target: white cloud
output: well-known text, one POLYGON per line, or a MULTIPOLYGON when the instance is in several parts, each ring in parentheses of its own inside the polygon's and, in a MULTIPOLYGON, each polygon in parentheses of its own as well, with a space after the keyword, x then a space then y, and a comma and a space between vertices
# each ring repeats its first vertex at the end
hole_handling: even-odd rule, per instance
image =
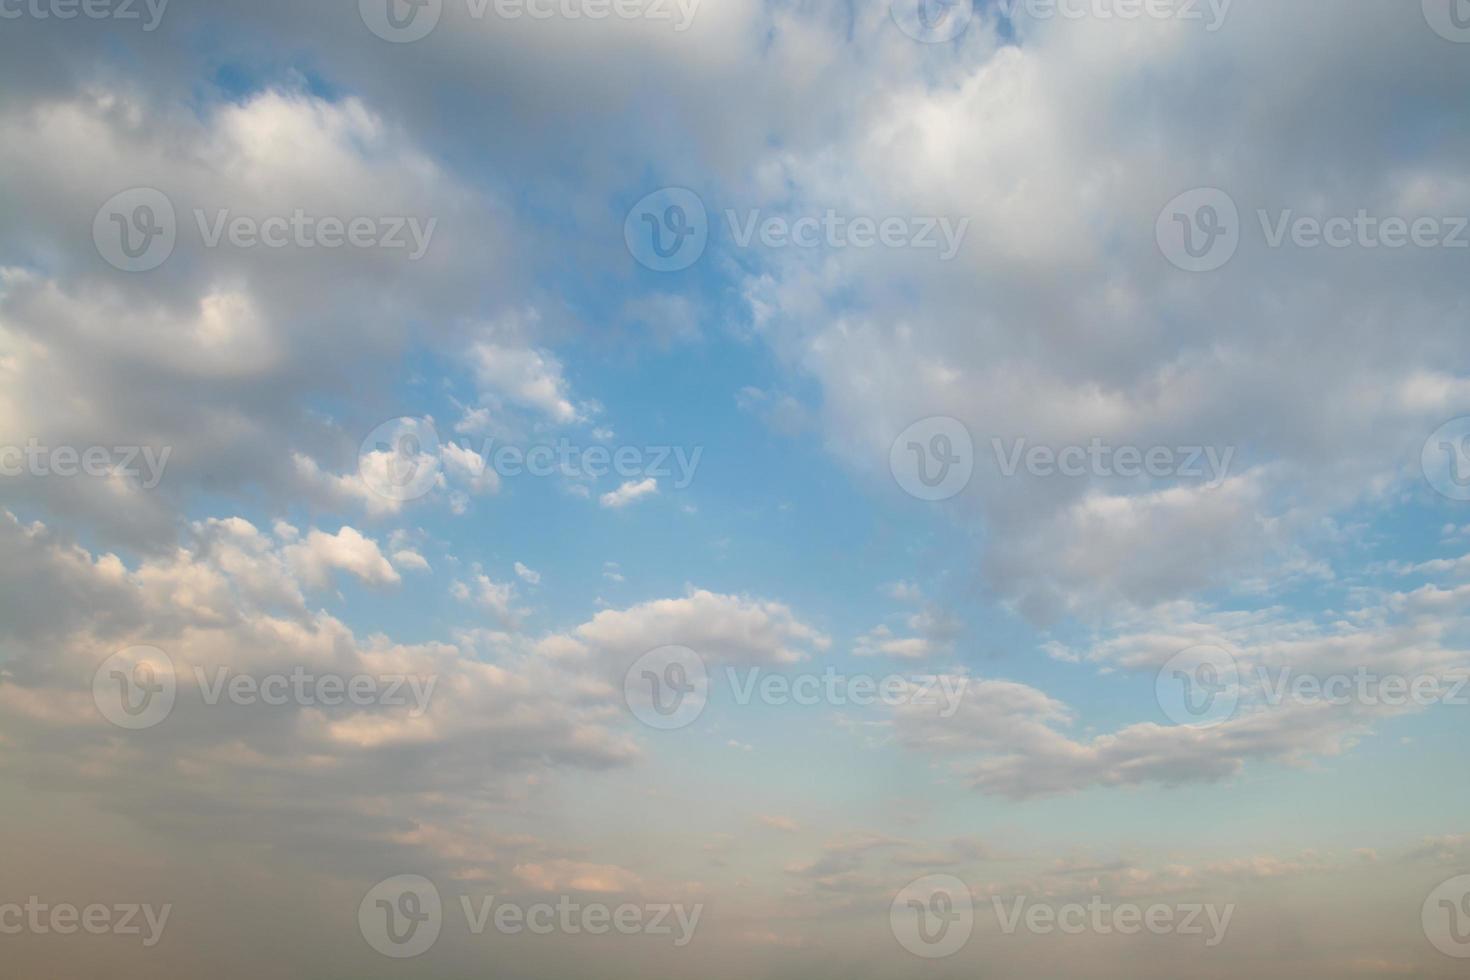
POLYGON ((646 602, 624 610, 604 610, 571 633, 583 645, 624 668, 645 652, 666 645, 687 646, 711 661, 741 664, 792 664, 807 658, 812 650, 825 650, 831 645, 828 636, 798 620, 786 605, 693 589, 686 597, 646 602))
POLYGON ((618 509, 626 506, 644 497, 657 494, 658 490, 658 484, 655 478, 650 477, 641 481, 630 481, 623 483, 617 490, 602 494, 598 501, 602 507, 618 509))

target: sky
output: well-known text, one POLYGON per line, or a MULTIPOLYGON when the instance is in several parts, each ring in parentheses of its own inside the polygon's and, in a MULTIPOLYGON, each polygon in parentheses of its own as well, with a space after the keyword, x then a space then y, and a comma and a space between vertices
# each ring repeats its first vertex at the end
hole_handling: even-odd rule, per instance
POLYGON ((0 802, 0 954, 16 977, 648 977, 1461 977, 1470 954, 1470 349, 1469 4, 1462 0, 892 0, 0 0, 0 802))

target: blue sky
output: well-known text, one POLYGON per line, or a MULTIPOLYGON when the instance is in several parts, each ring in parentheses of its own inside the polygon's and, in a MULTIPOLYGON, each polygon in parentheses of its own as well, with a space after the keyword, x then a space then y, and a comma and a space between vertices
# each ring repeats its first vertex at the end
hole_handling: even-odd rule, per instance
POLYGON ((167 3, 152 30, 113 9, 61 21, 39 0, 0 21, 0 626, 0 787, 16 816, 1 850, 0 945, 25 975, 192 976, 203 970, 245 978, 277 968, 324 976, 550 975, 566 972, 885 976, 1456 976, 1470 950, 1470 792, 1464 782, 1470 543, 1470 350, 1464 341, 1468 41, 1451 0, 1149 5, 1110 0, 1006 4, 625 3, 629 16, 586 17, 595 0, 564 0, 543 18, 464 0, 167 3), (461 895, 702 910, 688 945, 635 936, 477 934, 456 918, 461 895), (1191 936, 1008 931, 996 908, 1011 901, 1232 909, 1217 945, 1191 936), (8 926, 7 902, 152 903, 173 909, 161 943, 8 926), (424 705, 210 697, 212 672, 260 683, 285 676, 432 681, 424 705), (563 446, 628 454, 629 472, 514 473, 495 451, 563 446), (427 884, 442 900, 442 934, 413 951, 373 917, 427 884), (820 678, 899 685, 892 701, 787 703, 778 692, 820 678), (925 940, 933 896, 974 908, 957 951, 925 940), (1273 679, 1321 681, 1370 675, 1345 700, 1272 696, 1273 679), (102 454, 105 472, 59 475, 57 451, 102 454), (1383 703, 1384 679, 1431 686, 1419 704, 1383 703), (168 451, 155 482, 133 462, 168 451), (918 689, 956 691, 947 711, 918 689), (427 32, 407 41, 384 13, 427 32))

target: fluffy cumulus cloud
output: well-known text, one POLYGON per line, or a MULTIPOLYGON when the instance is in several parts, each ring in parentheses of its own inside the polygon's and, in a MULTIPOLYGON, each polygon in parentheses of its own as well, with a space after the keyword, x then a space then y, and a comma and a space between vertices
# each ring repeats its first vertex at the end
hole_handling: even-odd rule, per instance
MULTIPOLYGON (((638 880, 616 868, 552 857, 553 851, 506 847, 477 867, 460 829, 488 799, 523 800, 556 769, 597 771, 638 765, 641 757, 621 694, 621 674, 637 654, 676 641, 735 662, 789 663, 828 642, 779 604, 703 591, 600 614, 569 631, 540 636, 470 631, 445 642, 399 644, 381 635, 362 636, 306 598, 340 572, 381 588, 400 581, 376 542, 347 527, 335 534, 280 525, 270 534, 237 517, 195 524, 175 552, 130 567, 114 555, 89 553, 40 523, 25 525, 6 512, 0 522, 6 553, 24 560, 24 575, 9 564, 3 601, 6 642, 24 645, 0 674, 10 771, 47 777, 153 828, 174 818, 151 807, 152 793, 170 792, 180 811, 232 812, 231 830, 283 848, 301 846, 308 840, 278 822, 308 784, 315 786, 313 810, 332 823, 342 847, 391 845, 419 861, 476 876, 503 874, 537 890, 623 890, 638 880), (176 702, 143 745, 109 722, 92 689, 93 676, 115 653, 143 645, 163 652, 176 685, 176 702), (172 772, 213 774, 167 791, 168 773, 134 784, 125 775, 140 753, 169 758, 172 772), (305 698, 294 685, 273 691, 267 678, 306 676, 305 698), (373 685, 373 697, 346 697, 354 678, 373 685), (326 676, 341 680, 335 693, 315 683, 326 676), (539 859, 510 867, 502 862, 527 853, 539 859), (91 755, 114 762, 101 769, 80 761, 91 755), (383 785, 397 788, 392 802, 380 794, 383 785)), ((506 605, 511 592, 481 573, 468 597, 491 606, 506 605)))
POLYGON ((1202 650, 1233 710, 1192 725, 1190 717, 1145 722, 1089 738, 1076 737, 1076 710, 1028 685, 968 677, 951 679, 965 694, 951 719, 915 701, 901 705, 892 718, 899 738, 911 747, 944 759, 977 790, 1019 798, 1080 791, 1093 786, 1171 785, 1218 781, 1240 774, 1250 763, 1281 762, 1300 766, 1341 754, 1396 716, 1465 703, 1470 696, 1470 652, 1463 641, 1470 590, 1428 582, 1409 591, 1363 590, 1357 605, 1326 620, 1293 618, 1279 608, 1250 612, 1209 610, 1187 603, 1150 610, 1079 650, 1055 643, 1049 651, 1056 659, 1167 680, 1176 656, 1202 650))
POLYGON ((961 249, 949 263, 919 249, 772 250, 746 280, 754 325, 821 382, 826 430, 860 468, 885 477, 891 443, 910 423, 939 414, 962 420, 974 439, 975 478, 952 508, 989 530, 982 566, 991 586, 1039 621, 1117 601, 1143 605, 1277 569, 1314 518, 1382 494, 1414 473, 1425 436, 1470 405, 1454 250, 1270 248, 1257 216, 1460 213, 1467 203, 1455 160, 1465 150, 1463 126, 1403 157, 1367 134, 1363 105, 1413 104, 1424 126, 1446 125, 1459 113, 1446 93, 1467 70, 1456 46, 1430 43, 1421 16, 1388 3, 1347 16, 1331 5, 1309 1, 1286 9, 1239 3, 1216 33, 1183 19, 1018 18, 1003 25, 985 9, 959 44, 974 58, 932 56, 929 75, 893 84, 826 146, 771 155, 766 169, 791 191, 791 212, 971 219, 961 249), (1200 186, 1225 189, 1241 210, 1241 245, 1233 261, 1215 274, 1187 274, 1168 263, 1155 240, 1155 220, 1173 196, 1200 186), (1183 475, 1120 477, 1106 461, 1065 480, 1011 467, 1016 449, 1090 447, 1096 439, 1109 448, 1211 450, 1183 475), (1335 77, 1330 109, 1301 116, 1292 92, 1335 77), (1305 50, 1288 38, 1318 38, 1305 50))
MULTIPOLYGON (((15 446, 133 447, 137 462, 109 479, 72 480, 57 488, 24 477, 7 480, 10 492, 63 514, 87 517, 134 546, 166 536, 170 508, 200 489, 239 494, 258 488, 378 515, 402 509, 403 499, 383 494, 358 459, 358 446, 394 403, 369 395, 338 419, 324 417, 312 403, 389 386, 389 366, 410 346, 414 321, 439 322, 432 342, 446 353, 476 359, 478 381, 562 424, 576 419, 556 362, 532 346, 535 332, 524 327, 495 347, 483 343, 468 318, 490 312, 475 297, 505 246, 495 197, 466 185, 429 157, 410 135, 356 98, 329 100, 296 87, 269 89, 192 114, 124 85, 84 87, 49 99, 0 105, 5 166, 19 192, 7 205, 5 268, 0 271, 0 370, 6 374, 0 442, 15 446), (91 233, 94 217, 114 195, 140 186, 163 194, 175 243, 166 261, 150 271, 126 275, 108 266, 91 233), (331 223, 365 222, 358 247, 330 246, 331 223), (165 462, 150 473, 144 452, 165 462)), ((444 445, 443 470, 471 492, 495 491, 497 477, 452 443, 444 445)))
MULTIPOLYGON (((259 975, 260 947, 302 949, 302 972, 388 976, 392 965, 364 948, 351 914, 372 881, 411 869, 435 878, 451 911, 462 893, 711 903, 706 945, 682 958, 632 942, 614 972, 732 976, 913 972, 886 919, 895 894, 920 874, 953 873, 975 898, 1241 901, 1238 942, 1206 962, 1194 950, 1083 937, 1066 949, 987 930, 983 967, 997 975, 1238 975, 1268 953, 1284 977, 1451 975, 1414 929, 1423 894, 1470 859, 1470 837, 1445 814, 1455 724, 1431 704, 1297 696, 1290 679, 1397 675, 1457 691, 1470 674, 1466 526, 1421 486, 1425 437, 1470 407, 1464 255, 1458 248, 1310 247, 1276 237, 1282 220, 1470 215, 1467 47, 1438 34, 1418 1, 1197 4, 1222 18, 1042 15, 1043 4, 975 3, 959 36, 930 45, 905 36, 904 7, 751 0, 660 5, 670 17, 518 18, 496 4, 434 4, 439 26, 410 45, 375 37, 360 3, 218 0, 170 4, 157 25, 34 15, 0 19, 0 777, 22 830, 0 852, 16 881, 146 882, 179 899, 192 936, 147 962, 24 944, 20 970, 127 976, 259 975), (648 651, 693 649, 708 667, 786 675, 893 670, 910 698, 873 708, 730 705, 719 696, 681 733, 652 732, 624 702, 626 672, 648 651), (1177 806, 1354 763, 1364 741, 1399 753, 1372 778, 1442 805, 1358 840, 1280 819, 1264 842, 1242 820, 1178 829, 1177 806), (655 276, 631 256, 623 219, 648 191, 673 185, 701 197, 711 234, 696 268, 655 276), (573 456, 534 476, 501 450, 613 443, 714 444, 691 494, 654 470, 595 474, 573 456), (1181 270, 1156 235, 1177 196, 1206 187, 1238 212, 1235 254, 1210 273, 1181 270), (1155 700, 1155 677, 1180 651, 1207 645, 1229 657, 1230 716, 1180 725, 1155 700), (917 442, 974 467, 965 487, 939 505, 905 496, 897 436, 935 415, 958 421, 969 444, 917 442), (131 732, 101 709, 109 681, 153 682, 164 664, 178 689, 162 723, 131 732), (837 236, 813 249, 742 236, 771 218, 837 236), (300 675, 369 682, 378 699, 294 694, 300 675), (31 461, 56 469, 64 453, 101 454, 99 473, 62 479, 31 461), (854 244, 854 218, 901 229, 896 243, 854 244), (143 270, 117 236, 170 242, 143 270), (935 685, 963 693, 947 712, 916 696, 935 685), (225 928, 251 913, 277 942, 225 928), (1100 805, 1075 834, 1079 800, 1100 805)), ((526 976, 609 967, 604 946, 503 944, 494 958, 526 976)), ((457 933, 423 963, 449 976, 486 959, 457 933)), ((1345 775, 1341 811, 1374 809, 1345 775)))

